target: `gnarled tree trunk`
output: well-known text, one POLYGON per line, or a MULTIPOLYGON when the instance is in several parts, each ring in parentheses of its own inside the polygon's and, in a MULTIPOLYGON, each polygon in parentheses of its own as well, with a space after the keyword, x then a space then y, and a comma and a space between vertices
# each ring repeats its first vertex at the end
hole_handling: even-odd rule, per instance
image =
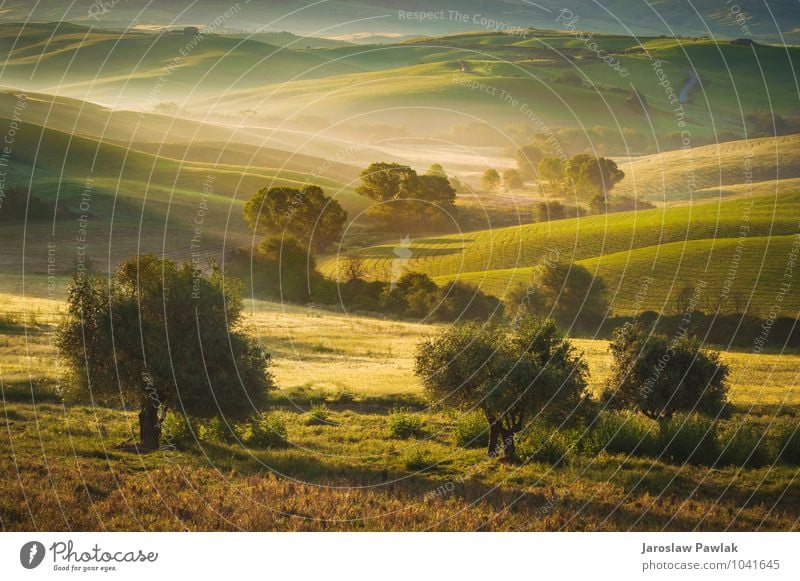
POLYGON ((493 458, 498 455, 498 448, 500 440, 500 432, 501 428, 500 423, 497 419, 491 416, 486 416, 489 423, 488 457, 493 458))
POLYGON ((500 447, 503 453, 502 460, 503 462, 512 463, 517 463, 519 460, 516 453, 515 438, 516 430, 512 429, 507 429, 500 427, 499 431, 501 438, 500 447))
POLYGON ((147 397, 143 403, 139 415, 140 439, 140 449, 148 451, 153 451, 159 448, 161 429, 158 404, 151 398, 147 397))

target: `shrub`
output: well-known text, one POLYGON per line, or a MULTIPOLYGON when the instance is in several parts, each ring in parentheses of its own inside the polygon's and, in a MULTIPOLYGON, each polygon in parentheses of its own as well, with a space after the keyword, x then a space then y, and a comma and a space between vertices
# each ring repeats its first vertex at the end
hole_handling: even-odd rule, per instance
POLYGON ((719 451, 716 430, 716 424, 713 420, 697 414, 686 415, 680 414, 660 423, 658 445, 665 458, 673 462, 682 464, 687 463, 703 465, 714 465, 719 455, 719 451))
POLYGON ((246 443, 251 446, 266 448, 282 448, 288 446, 287 431, 284 419, 280 416, 275 414, 271 414, 266 416, 254 418, 250 421, 248 433, 246 439, 246 443))
POLYGON ((645 456, 655 454, 657 447, 657 425, 652 421, 630 414, 622 414, 606 412, 600 415, 595 426, 592 430, 590 438, 598 450, 604 450, 610 453, 619 453, 629 455, 645 456))
POLYGON ((790 421, 784 421, 777 425, 778 458, 782 461, 789 464, 800 465, 800 424, 790 421))
POLYGON ((178 264, 155 255, 138 255, 125 260, 110 276, 77 272, 68 290, 68 312, 57 331, 56 344, 68 370, 69 380, 65 382, 72 396, 98 403, 139 407, 139 447, 144 450, 159 449, 161 415, 168 409, 179 409, 195 418, 222 417, 244 420, 256 409, 266 407, 269 392, 274 386, 269 369, 270 358, 256 339, 245 332, 242 321, 245 315, 240 283, 213 266, 207 274, 189 261, 178 264), (138 330, 123 333, 119 329, 138 330))
POLYGON ((161 425, 162 433, 162 446, 168 447, 183 448, 195 442, 195 437, 190 419, 184 415, 170 410, 167 413, 161 425))
POLYGON ((390 434, 392 438, 406 439, 413 436, 421 435, 422 431, 422 422, 420 417, 413 414, 402 408, 394 408, 387 420, 390 434))
POLYGON ((306 420, 306 425, 323 425, 330 426, 335 424, 330 418, 330 413, 325 404, 324 403, 313 405, 308 413, 306 420))
POLYGON ((453 433, 456 446, 464 448, 485 448, 488 446, 489 432, 487 421, 483 413, 477 411, 462 415, 457 419, 453 425, 453 433))
POLYGON ((226 422, 223 418, 218 417, 214 417, 201 423, 198 430, 200 439, 211 442, 232 443, 237 441, 238 437, 236 429, 230 421, 226 422))
POLYGON ((528 460, 558 466, 562 465, 573 453, 575 443, 567 433, 542 424, 535 424, 528 427, 520 438, 521 455, 528 460))
MULTIPOLYGON (((501 316, 503 312, 503 303, 494 296, 486 294, 474 285, 458 281, 452 281, 439 289, 438 303, 433 316, 440 321, 485 321, 494 316, 501 316)), ((433 301, 435 306, 437 301, 433 301)))
POLYGON ((533 295, 524 305, 531 314, 541 317, 552 317, 560 328, 568 329, 574 326, 579 329, 594 330, 608 314, 609 306, 607 287, 602 279, 593 275, 589 270, 579 264, 555 261, 549 255, 535 267, 530 280, 530 291, 533 295))
POLYGON ((515 437, 531 419, 539 414, 562 421, 580 404, 585 395, 587 367, 585 362, 569 341, 561 336, 553 322, 524 318, 512 327, 467 325, 450 327, 438 337, 424 341, 417 346, 415 372, 421 379, 428 399, 455 410, 482 410, 489 425, 489 441, 487 448, 490 457, 502 453, 503 461, 516 462, 515 437))
POLYGON ((737 426, 731 426, 720 434, 719 441, 721 452, 719 463, 725 465, 754 468, 772 464, 774 460, 774 454, 771 450, 763 428, 744 422, 737 426))

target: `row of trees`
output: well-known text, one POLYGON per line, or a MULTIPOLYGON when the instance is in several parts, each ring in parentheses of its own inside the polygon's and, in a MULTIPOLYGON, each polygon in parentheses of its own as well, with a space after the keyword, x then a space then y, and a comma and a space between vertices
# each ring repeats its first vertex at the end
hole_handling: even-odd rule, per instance
POLYGON ((565 160, 557 157, 544 157, 537 163, 537 174, 553 191, 561 193, 566 192, 573 193, 577 198, 589 201, 599 196, 607 201, 610 190, 626 176, 613 160, 602 157, 596 157, 586 154, 580 154, 565 160))
POLYGON ((395 282, 367 281, 363 279, 363 271, 357 267, 357 260, 348 260, 345 266, 345 279, 337 288, 338 299, 345 306, 349 308, 382 313, 398 317, 430 322, 470 321, 474 320, 483 321, 502 316, 504 307, 500 300, 483 292, 475 286, 459 281, 452 281, 441 286, 437 285, 427 274, 415 272, 405 272, 395 282))
MULTIPOLYGON (((456 178, 448 178, 440 164, 433 164, 427 173, 420 175, 411 167, 395 163, 378 162, 372 164, 361 172, 356 192, 376 202, 367 213, 378 225, 393 230, 415 231, 420 229, 437 227, 455 215, 456 187, 463 187, 456 178)), ((301 188, 275 187, 260 189, 244 206, 244 217, 252 232, 268 237, 291 238, 312 253, 323 253, 341 239, 349 217, 337 200, 326 195, 318 185, 307 185, 301 188)))
MULTIPOLYGON (((579 154, 566 159, 558 157, 547 157, 537 146, 529 145, 521 148, 516 153, 517 169, 507 169, 502 175, 492 168, 486 170, 481 177, 481 185, 484 191, 494 191, 501 188, 508 190, 517 190, 523 188, 525 181, 536 178, 547 190, 550 195, 570 197, 582 201, 586 209, 576 207, 575 216, 587 211, 593 213, 604 213, 610 211, 621 211, 653 206, 624 197, 612 201, 610 191, 626 176, 613 160, 603 157, 597 157, 586 154, 579 154)), ((550 212, 541 213, 535 207, 534 215, 546 216, 547 220, 560 218, 552 217, 550 212)), ((559 209, 555 207, 552 216, 556 216, 559 209)))

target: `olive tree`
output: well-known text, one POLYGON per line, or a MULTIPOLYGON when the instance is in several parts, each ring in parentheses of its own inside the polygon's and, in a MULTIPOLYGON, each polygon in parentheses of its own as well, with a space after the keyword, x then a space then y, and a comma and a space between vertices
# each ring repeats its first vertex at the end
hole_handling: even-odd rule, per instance
POLYGON ((438 336, 424 341, 418 346, 415 361, 415 371, 423 383, 427 397, 438 405, 464 411, 477 409, 482 411, 487 420, 489 435, 488 453, 492 458, 502 452, 502 460, 510 462, 517 461, 515 438, 528 422, 538 415, 562 421, 579 406, 585 394, 587 367, 582 358, 558 332, 553 322, 527 318, 510 328, 472 324, 450 327, 438 336))
POLYGON ((649 333, 641 323, 627 323, 616 330, 610 348, 613 358, 612 372, 605 389, 604 398, 614 406, 637 411, 652 419, 660 421, 667 420, 676 412, 695 412, 716 416, 724 410, 727 400, 729 367, 720 361, 719 353, 702 349, 699 341, 684 334, 671 338, 663 334, 649 333))
POLYGON ((67 316, 57 333, 57 347, 68 368, 67 395, 100 403, 109 403, 139 410, 140 449, 153 450, 159 447, 162 421, 168 408, 199 417, 225 416, 240 420, 266 407, 268 389, 273 385, 268 369, 269 357, 255 340, 244 332, 242 320, 243 307, 238 284, 226 279, 217 268, 206 274, 188 262, 181 265, 153 255, 143 255, 126 260, 108 277, 84 274, 76 276, 69 288, 67 316))

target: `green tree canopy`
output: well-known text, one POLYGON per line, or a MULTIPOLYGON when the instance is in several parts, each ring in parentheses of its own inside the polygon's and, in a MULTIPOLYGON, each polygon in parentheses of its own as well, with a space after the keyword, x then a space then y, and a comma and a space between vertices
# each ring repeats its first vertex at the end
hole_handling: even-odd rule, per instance
POLYGON ((362 180, 355 191, 376 201, 387 203, 377 205, 369 210, 369 217, 383 223, 385 228, 412 231, 436 225, 447 225, 455 209, 456 192, 443 172, 437 171, 441 166, 435 164, 427 174, 419 175, 412 168, 398 164, 381 162, 372 164, 360 174, 362 180))
POLYGON ((503 172, 502 180, 506 187, 511 190, 521 189, 524 184, 519 172, 513 169, 508 169, 503 172))
POLYGON ((606 286, 601 278, 596 278, 585 267, 572 263, 546 260, 535 267, 529 284, 516 287, 509 295, 508 308, 510 312, 517 312, 521 310, 539 317, 552 317, 561 329, 568 329, 574 327, 580 329, 590 329, 597 326, 609 312, 609 305, 606 286))
POLYGON ((667 420, 676 412, 697 412, 716 417, 723 412, 727 401, 729 368, 720 360, 719 353, 702 349, 698 341, 686 335, 679 335, 671 339, 665 335, 652 333, 639 323, 629 323, 617 329, 610 347, 613 357, 612 373, 606 385, 605 398, 616 406, 637 411, 655 420, 667 420))
POLYGON ((543 157, 543 153, 541 149, 534 145, 526 145, 517 150, 515 157, 520 175, 523 180, 529 179, 535 176, 537 165, 543 157))
POLYGON ((429 202, 437 207, 449 210, 455 205, 456 193, 449 180, 445 177, 430 175, 419 176, 420 182, 420 191, 418 195, 419 199, 429 202))
POLYGON ((554 191, 559 192, 563 189, 566 176, 565 171, 565 165, 562 159, 555 157, 545 157, 539 161, 537 167, 539 178, 547 183, 554 191))
POLYGON ((347 219, 347 213, 337 201, 327 196, 319 186, 307 185, 300 190, 286 187, 261 188, 244 206, 244 217, 253 231, 266 236, 291 236, 315 252, 322 252, 341 238, 347 219))
POLYGON ((418 196, 421 186, 419 177, 415 171, 408 166, 395 163, 377 162, 372 164, 360 173, 361 182, 356 189, 357 193, 376 201, 387 201, 414 198, 418 196))
POLYGON ((596 157, 586 154, 580 154, 570 158, 566 163, 564 168, 566 177, 570 180, 581 196, 587 200, 599 194, 607 198, 610 190, 626 176, 613 160, 602 157, 596 157))

